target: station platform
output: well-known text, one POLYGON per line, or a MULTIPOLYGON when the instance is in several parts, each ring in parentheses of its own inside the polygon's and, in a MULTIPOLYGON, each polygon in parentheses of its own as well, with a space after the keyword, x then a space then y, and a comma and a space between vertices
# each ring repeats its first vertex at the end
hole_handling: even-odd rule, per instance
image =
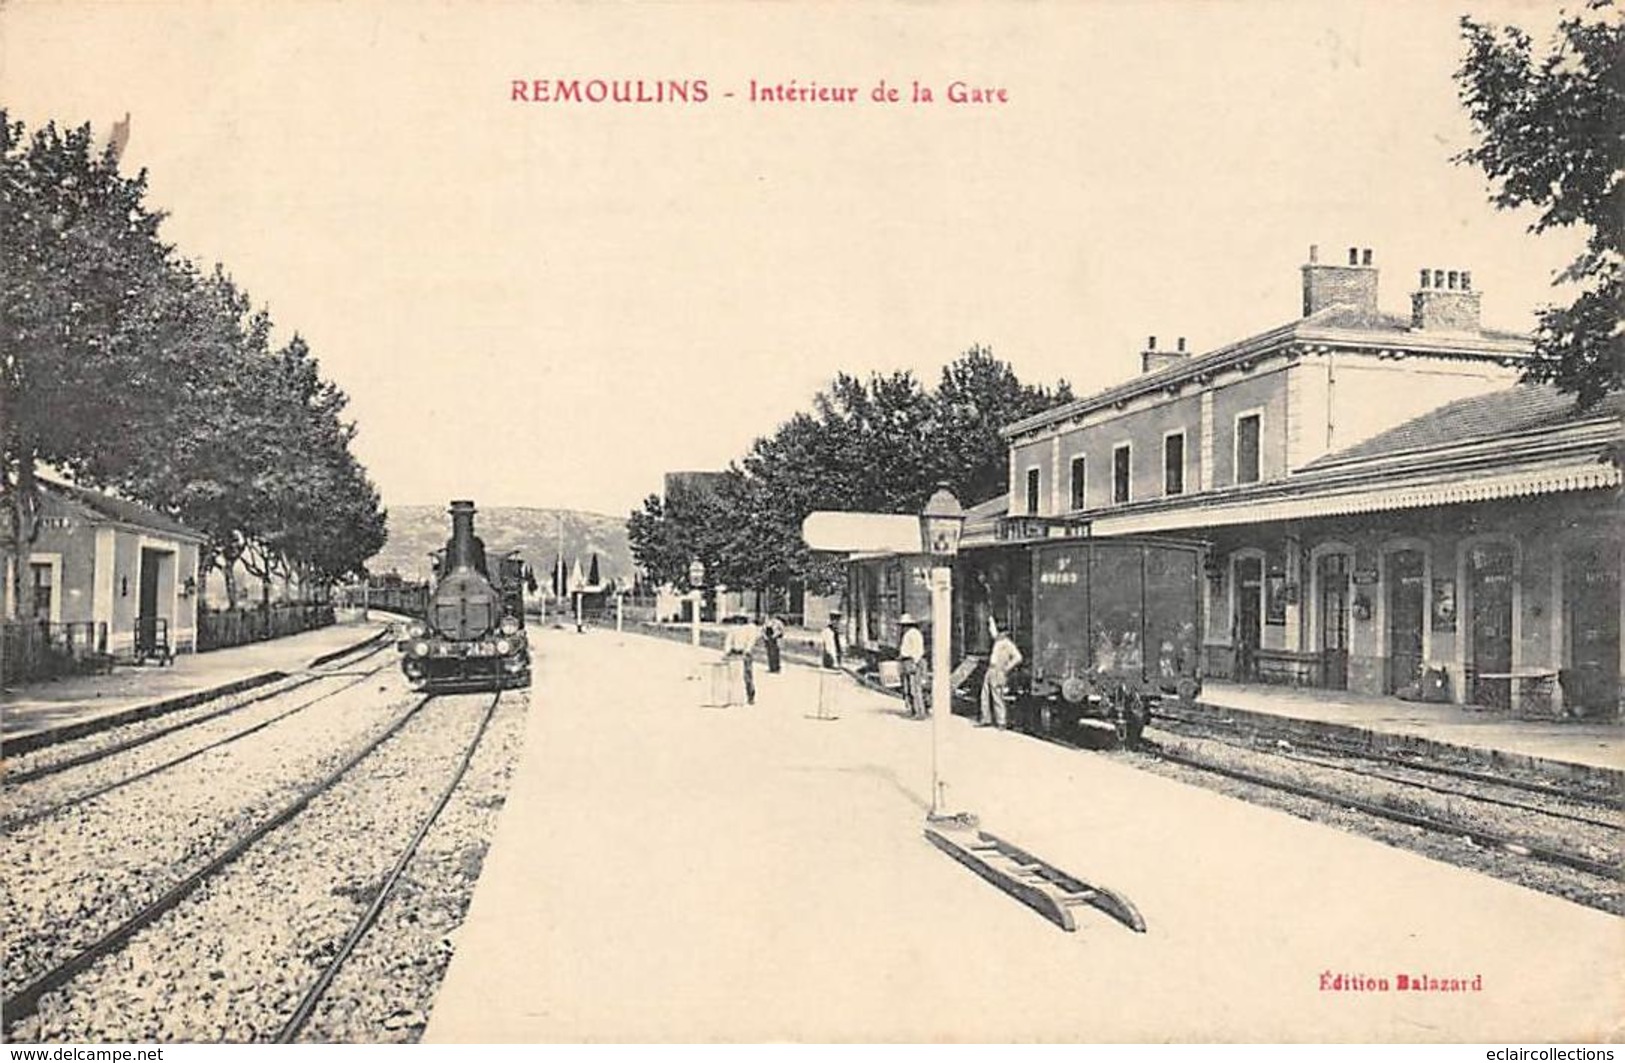
POLYGON ((843 681, 833 720, 817 717, 821 672, 796 665, 775 676, 758 667, 755 707, 707 708, 696 665, 717 655, 667 641, 601 632, 541 632, 525 749, 426 1032, 428 1042, 776 1042, 1459 1041, 1502 1043, 1603 1040, 1625 1035, 1625 942, 1617 917, 1154 775, 1122 761, 948 718, 934 724, 907 720, 895 699, 843 681), (1145 916, 1144 935, 1087 910, 1067 934, 937 851, 922 835, 936 758, 951 808, 976 811, 985 827, 1075 875, 1122 891, 1145 916), (1400 989, 1399 976, 1463 980, 1453 992, 1400 989))
POLYGON ((373 621, 336 624, 290 636, 197 654, 181 654, 169 665, 120 666, 106 674, 69 677, 10 687, 0 692, 0 745, 12 754, 124 722, 261 685, 314 666, 322 658, 365 643, 388 629, 389 624, 373 621))
POLYGON ((1553 721, 1509 718, 1506 713, 1451 704, 1412 702, 1399 699, 1312 688, 1244 684, 1207 680, 1197 705, 1228 717, 1250 714, 1276 721, 1289 720, 1307 735, 1351 737, 1369 747, 1427 753, 1451 753, 1493 765, 1507 765, 1559 775, 1597 771, 1625 772, 1625 724, 1615 722, 1553 721))
MULTIPOLYGON (((1615 786, 1625 788, 1625 722, 1515 719, 1503 712, 1445 703, 1425 703, 1343 691, 1207 680, 1197 707, 1230 718, 1254 713, 1270 726, 1281 724, 1308 737, 1334 737, 1376 749, 1458 757, 1491 766, 1508 766, 1559 777, 1613 772, 1615 786)), ((785 660, 796 664, 816 661, 819 651, 819 631, 791 629, 783 640, 785 660)), ((675 641, 689 638, 688 625, 627 624, 627 630, 675 641)), ((723 625, 701 624, 702 647, 720 648, 727 629, 723 625)), ((873 684, 878 680, 853 673, 861 680, 873 684)), ((847 671, 853 672, 857 661, 847 661, 847 671)))

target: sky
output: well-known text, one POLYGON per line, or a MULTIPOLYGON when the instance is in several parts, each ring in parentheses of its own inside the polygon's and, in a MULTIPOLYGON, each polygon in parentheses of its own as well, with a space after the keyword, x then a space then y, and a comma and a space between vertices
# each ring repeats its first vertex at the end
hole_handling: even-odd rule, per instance
POLYGON ((1374 249, 1384 308, 1406 314, 1419 267, 1472 270, 1487 326, 1528 329, 1578 234, 1529 235, 1530 213, 1494 211, 1481 173, 1449 161, 1473 140, 1451 76, 1461 58, 1459 15, 1523 25, 1544 41, 1557 9, 1536 3, 1336 2, 804 3, 95 2, 0 2, 0 100, 25 124, 131 121, 125 169, 147 168, 151 204, 169 212, 163 234, 190 258, 223 264, 288 335, 298 330, 350 401, 358 453, 390 506, 454 499, 626 514, 672 470, 722 468, 812 399, 836 373, 911 370, 929 384, 965 348, 984 343, 1033 383, 1067 378, 1082 395, 1132 376, 1148 335, 1203 351, 1296 318, 1308 246, 1335 262, 1352 246, 1374 249), (514 80, 705 81, 705 102, 632 104, 514 100, 514 80), (752 89, 789 84, 857 89, 852 103, 752 101, 752 89), (954 82, 1004 91, 1004 103, 948 103, 954 82), (931 103, 910 102, 915 81, 933 91, 931 103), (900 100, 873 100, 882 80, 900 100))

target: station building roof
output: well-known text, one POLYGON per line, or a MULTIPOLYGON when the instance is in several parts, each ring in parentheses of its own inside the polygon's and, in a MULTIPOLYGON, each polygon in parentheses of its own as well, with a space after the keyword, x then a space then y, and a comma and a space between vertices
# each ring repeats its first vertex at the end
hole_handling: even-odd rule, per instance
POLYGON ((127 527, 171 538, 201 543, 207 540, 206 535, 151 507, 80 486, 40 477, 42 519, 77 520, 91 526, 112 525, 127 527))
POLYGON ((1337 453, 1325 456, 1283 480, 1150 500, 1086 513, 1095 535, 1149 533, 1365 513, 1618 487, 1623 483, 1619 459, 1625 439, 1620 416, 1625 397, 1613 396, 1588 411, 1576 411, 1572 400, 1545 386, 1521 385, 1490 394, 1450 403, 1337 453))

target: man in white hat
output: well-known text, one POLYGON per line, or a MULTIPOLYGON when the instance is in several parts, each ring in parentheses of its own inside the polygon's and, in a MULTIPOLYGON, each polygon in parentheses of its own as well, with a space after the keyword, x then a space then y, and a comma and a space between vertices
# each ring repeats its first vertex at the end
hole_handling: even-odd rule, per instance
POLYGON ((906 611, 899 619, 902 630, 899 647, 900 669, 904 696, 910 718, 923 718, 928 715, 925 700, 926 670, 925 653, 925 642, 916 620, 906 611))

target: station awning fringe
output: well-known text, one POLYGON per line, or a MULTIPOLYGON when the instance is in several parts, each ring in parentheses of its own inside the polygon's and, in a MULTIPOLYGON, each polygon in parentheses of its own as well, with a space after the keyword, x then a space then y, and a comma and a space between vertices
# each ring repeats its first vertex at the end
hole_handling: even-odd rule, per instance
POLYGON ((1381 485, 1340 492, 1310 492, 1271 499, 1225 502, 1141 514, 1099 515, 1093 521, 1095 535, 1111 535, 1349 515, 1374 512, 1484 501, 1618 486, 1621 482, 1621 470, 1610 463, 1593 462, 1441 482, 1381 485))

